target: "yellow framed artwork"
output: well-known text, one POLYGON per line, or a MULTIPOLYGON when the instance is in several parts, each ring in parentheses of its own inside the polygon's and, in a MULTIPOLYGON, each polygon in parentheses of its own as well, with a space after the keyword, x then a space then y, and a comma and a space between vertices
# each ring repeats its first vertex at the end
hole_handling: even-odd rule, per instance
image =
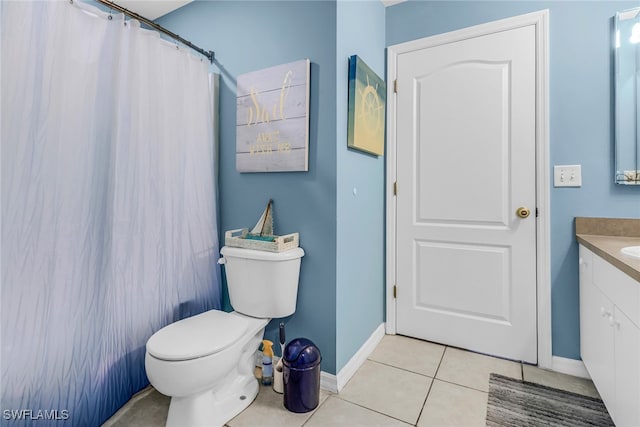
POLYGON ((384 154, 385 126, 386 83, 374 72, 356 55, 349 57, 348 123, 348 132, 347 141, 348 147, 356 149, 379 156, 384 154))

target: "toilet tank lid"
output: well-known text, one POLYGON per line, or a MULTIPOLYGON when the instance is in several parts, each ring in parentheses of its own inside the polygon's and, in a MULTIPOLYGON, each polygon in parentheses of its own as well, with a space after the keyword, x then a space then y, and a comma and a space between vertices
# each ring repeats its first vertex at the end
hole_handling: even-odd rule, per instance
POLYGON ((281 252, 270 252, 236 247, 224 246, 220 251, 221 256, 252 259, 272 261, 285 261, 300 258, 304 256, 304 250, 299 247, 281 252))
POLYGON ((242 336, 248 325, 248 321, 242 317, 214 309, 206 312, 175 322, 161 329, 151 336, 147 342, 146 349, 149 354, 159 359, 166 360, 189 360, 214 354, 232 345, 242 336))

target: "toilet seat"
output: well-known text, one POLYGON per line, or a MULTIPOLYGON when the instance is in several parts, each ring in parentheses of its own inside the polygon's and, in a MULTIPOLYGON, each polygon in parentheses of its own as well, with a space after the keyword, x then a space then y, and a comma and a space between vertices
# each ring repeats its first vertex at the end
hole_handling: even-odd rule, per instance
POLYGON ((211 355, 219 352, 229 347, 242 337, 249 324, 248 320, 242 317, 214 309, 201 314, 178 321, 163 328, 151 336, 146 345, 147 352, 152 356, 158 359, 170 361, 181 361, 194 359, 211 355))

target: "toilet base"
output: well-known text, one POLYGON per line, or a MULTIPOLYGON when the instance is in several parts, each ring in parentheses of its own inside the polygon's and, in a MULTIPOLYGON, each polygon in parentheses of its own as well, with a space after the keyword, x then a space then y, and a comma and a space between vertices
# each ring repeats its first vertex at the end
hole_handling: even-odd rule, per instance
POLYGON ((195 396, 181 397, 172 397, 166 423, 166 427, 201 427, 222 426, 249 406, 257 396, 259 389, 258 380, 253 376, 248 377, 238 377, 231 388, 226 388, 223 393, 216 393, 210 390, 195 396))
MULTIPOLYGON (((255 319, 257 331, 244 344, 235 365, 224 378, 210 389, 189 396, 172 396, 166 423, 166 427, 211 427, 222 426, 249 406, 255 399, 259 390, 258 380, 255 376, 255 352, 258 348, 263 336, 265 326, 269 319, 255 319)), ((235 352, 228 353, 233 356, 235 352)))

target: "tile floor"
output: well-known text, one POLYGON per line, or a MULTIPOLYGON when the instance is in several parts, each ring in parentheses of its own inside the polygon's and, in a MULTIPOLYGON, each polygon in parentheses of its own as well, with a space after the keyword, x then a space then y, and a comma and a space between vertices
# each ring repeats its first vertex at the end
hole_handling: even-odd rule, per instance
MULTIPOLYGON (((283 407, 282 395, 276 393, 269 387, 261 386, 260 392, 253 404, 227 424, 231 427, 250 426, 420 426, 485 426, 489 374, 493 372, 512 377, 592 396, 599 396, 591 381, 584 379, 547 371, 526 365, 401 336, 387 335, 339 394, 321 391, 320 404, 315 411, 304 414, 290 413, 283 407)), ((156 427, 164 424, 170 399, 152 390, 136 396, 102 427, 156 427)))

